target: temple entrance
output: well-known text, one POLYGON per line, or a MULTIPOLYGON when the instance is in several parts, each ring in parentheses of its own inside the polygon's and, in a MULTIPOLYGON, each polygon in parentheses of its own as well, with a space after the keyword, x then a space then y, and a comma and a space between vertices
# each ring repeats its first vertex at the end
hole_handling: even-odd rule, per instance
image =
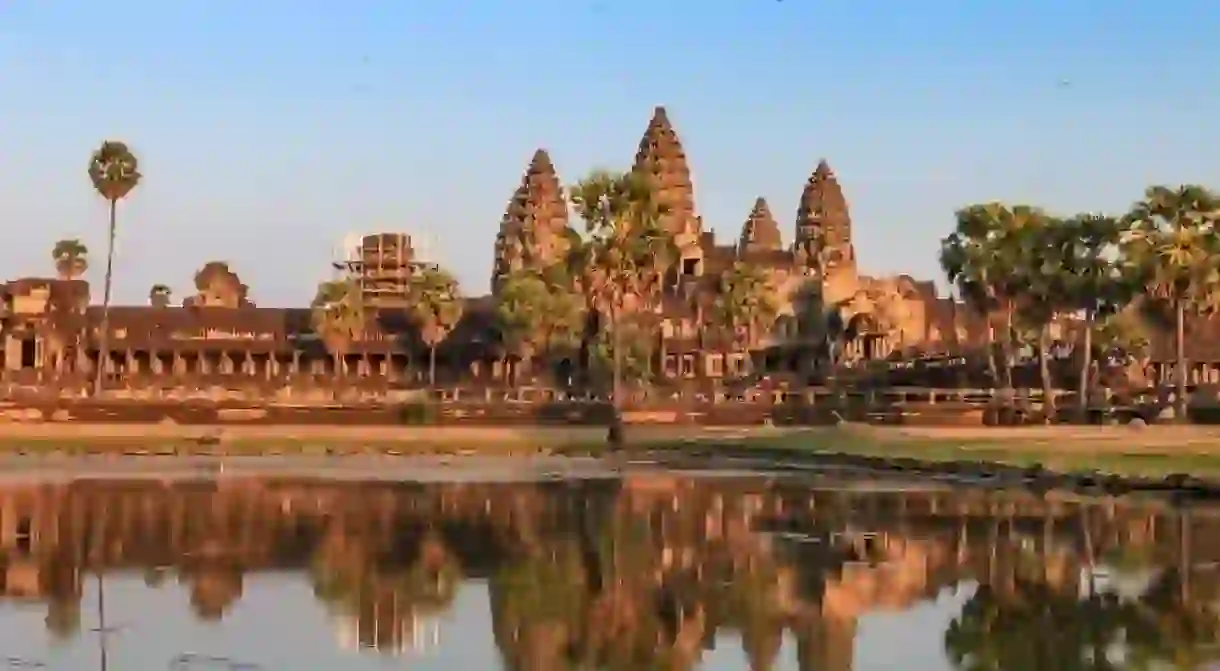
POLYGON ((31 369, 37 367, 37 342, 35 337, 31 335, 21 338, 21 352, 20 367, 23 369, 31 369))
POLYGON ((884 344, 885 336, 870 333, 861 335, 862 343, 862 355, 865 360, 872 360, 884 358, 886 355, 884 344))

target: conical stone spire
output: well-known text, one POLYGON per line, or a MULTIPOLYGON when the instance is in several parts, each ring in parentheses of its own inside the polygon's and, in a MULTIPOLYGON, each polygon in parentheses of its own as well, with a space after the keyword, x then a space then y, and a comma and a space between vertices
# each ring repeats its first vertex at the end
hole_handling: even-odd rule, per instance
POLYGON ((548 153, 543 149, 538 149, 534 154, 520 184, 507 205, 496 240, 492 285, 492 291, 497 290, 503 277, 514 271, 524 268, 544 268, 560 261, 567 252, 568 209, 559 179, 548 153))
POLYGON ((851 224, 847 203, 837 179, 826 161, 821 160, 804 187, 798 208, 794 248, 799 260, 806 266, 817 268, 824 273, 840 269, 854 268, 855 258, 851 237, 851 224))
POLYGON ((778 225, 773 216, 765 199, 760 196, 756 201, 748 217, 743 226, 739 243, 739 250, 743 252, 759 250, 778 250, 782 248, 782 236, 778 225))
POLYGON ((700 224, 694 213, 693 187, 686 155, 664 107, 658 106, 640 142, 635 161, 634 168, 648 175, 657 193, 658 200, 667 206, 668 212, 661 223, 666 230, 674 234, 685 232, 699 232, 700 224))

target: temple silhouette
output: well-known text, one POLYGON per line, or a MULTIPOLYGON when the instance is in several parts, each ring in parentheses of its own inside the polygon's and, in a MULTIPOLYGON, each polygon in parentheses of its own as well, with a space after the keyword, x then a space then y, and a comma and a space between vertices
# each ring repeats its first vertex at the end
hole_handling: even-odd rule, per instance
MULTIPOLYGON (((934 283, 905 275, 869 276, 858 267, 848 202, 837 175, 825 160, 817 162, 803 188, 788 240, 764 196, 743 205, 743 224, 730 242, 720 241, 695 210, 694 187, 686 153, 665 108, 657 106, 641 140, 631 169, 647 175, 666 210, 660 225, 678 249, 645 335, 656 380, 671 383, 739 378, 748 375, 784 378, 798 386, 820 383, 827 365, 826 339, 801 327, 811 304, 835 307, 850 335, 839 357, 844 363, 949 361, 976 352, 985 340, 987 321, 948 297, 938 296, 934 283), (708 311, 725 272, 740 261, 766 270, 779 306, 775 322, 757 343, 742 349, 723 328, 709 322, 708 311)), ((312 329, 309 309, 258 308, 236 270, 221 262, 206 263, 194 276, 196 292, 174 306, 155 287, 146 306, 117 305, 111 308, 109 354, 102 362, 97 343, 101 319, 95 290, 80 279, 25 278, 7 282, 2 288, 4 348, 0 348, 0 368, 9 382, 36 385, 54 379, 61 390, 81 386, 102 365, 108 389, 260 387, 268 397, 291 395, 299 385, 345 383, 375 390, 419 383, 429 351, 403 315, 410 279, 423 265, 408 234, 388 232, 364 236, 352 257, 337 262, 340 271, 357 283, 368 310, 367 326, 346 353, 340 369, 312 329)), ((508 203, 494 242, 491 294, 467 297, 462 319, 437 350, 438 380, 447 385, 507 383, 507 355, 495 321, 495 296, 510 272, 556 264, 570 248, 569 229, 581 227, 570 218, 559 173, 544 148, 536 150, 508 203)), ((1220 371, 1203 338, 1190 343, 1192 383, 1220 381, 1220 371)), ((1171 344, 1159 335, 1153 345, 1150 379, 1164 378, 1171 344)), ((932 384, 929 377, 895 365, 893 384, 932 384)), ((584 355, 572 354, 553 364, 565 372, 589 367, 584 355)))

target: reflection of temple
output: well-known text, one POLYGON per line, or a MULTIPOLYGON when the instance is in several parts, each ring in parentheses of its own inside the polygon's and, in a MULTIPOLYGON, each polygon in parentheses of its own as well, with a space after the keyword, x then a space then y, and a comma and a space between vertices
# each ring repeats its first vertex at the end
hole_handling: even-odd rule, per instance
MULTIPOLYGON (((936 596, 943 587, 978 582, 1002 603, 1018 604, 1029 585, 1075 602, 1091 564, 1122 565, 1115 552, 1132 557, 1205 601, 1217 594, 1214 572, 1196 572, 1191 566, 1220 559, 1215 511, 1200 508, 1186 515, 1154 505, 979 490, 909 491, 853 491, 803 482, 634 476, 620 482, 422 485, 235 480, 216 483, 91 482, 0 487, 0 590, 7 599, 41 599, 49 602, 48 625, 70 633, 79 604, 83 571, 165 567, 187 585, 198 617, 220 619, 242 595, 243 574, 270 569, 300 571, 311 578, 316 596, 332 618, 342 642, 392 655, 437 644, 436 618, 449 608, 463 578, 488 580, 495 637, 508 669, 568 669, 583 663, 606 669, 692 668, 725 631, 737 633, 755 669, 775 668, 785 634, 795 640, 800 670, 852 669, 858 621, 876 611, 899 611, 936 596)), ((148 571, 150 585, 163 578, 160 572, 148 571)))

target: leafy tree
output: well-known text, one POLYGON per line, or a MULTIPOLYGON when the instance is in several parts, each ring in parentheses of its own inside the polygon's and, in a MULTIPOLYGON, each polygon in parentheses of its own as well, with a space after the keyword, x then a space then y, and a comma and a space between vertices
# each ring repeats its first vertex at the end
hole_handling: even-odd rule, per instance
POLYGON ((1120 228, 1117 219, 1102 215, 1080 214, 1061 222, 1058 247, 1061 257, 1061 267, 1058 271, 1064 281, 1067 306, 1079 311, 1083 318, 1080 370, 1078 385, 1078 410, 1082 417, 1087 411, 1090 387, 1094 335, 1100 323, 1104 323, 1126 306, 1132 298, 1134 287, 1116 259, 1120 228))
POLYGON ((640 172, 617 173, 599 170, 593 172, 570 189, 569 195, 577 213, 585 223, 588 239, 574 250, 571 261, 590 308, 609 317, 613 378, 614 404, 621 404, 624 348, 619 342, 622 337, 620 322, 631 309, 648 305, 660 295, 666 273, 676 254, 672 240, 661 228, 659 222, 668 209, 657 197, 647 176, 640 172))
POLYGON ((773 325, 779 311, 779 305, 773 288, 764 270, 760 266, 738 261, 721 276, 719 291, 713 306, 714 318, 720 325, 731 330, 739 343, 747 348, 755 348, 762 333, 773 325))
POLYGON ((57 273, 61 279, 68 280, 76 279, 83 275, 88 268, 88 249, 79 239, 73 238, 61 240, 55 243, 52 252, 52 257, 55 263, 57 273))
POLYGON ((346 280, 324 282, 319 285, 311 306, 311 318, 314 329, 333 356, 335 375, 346 375, 347 368, 344 356, 348 352, 353 341, 361 337, 366 323, 365 312, 359 287, 352 281, 346 280))
POLYGON ((168 285, 162 284, 155 284, 150 288, 149 295, 149 303, 154 307, 161 308, 165 308, 170 305, 172 297, 172 290, 168 285))
MULTIPOLYGON (((504 345, 508 354, 516 357, 522 362, 528 362, 543 345, 544 331, 547 320, 547 305, 549 294, 547 285, 537 274, 518 271, 507 276, 495 298, 496 318, 504 345)), ((516 381, 518 372, 514 364, 511 378, 516 381)))
MULTIPOLYGON (((1030 287, 1033 266, 1046 266, 1046 254, 1033 254, 1036 245, 1047 241, 1041 237, 1048 223, 1048 216, 1033 207, 1022 205, 1010 206, 999 203, 966 206, 957 212, 954 232, 941 241, 941 267, 968 307, 987 321, 988 371, 1010 397, 1013 384, 1017 322, 1022 304, 1031 307, 1031 294, 1047 294, 1048 286, 1030 287), (994 330, 992 317, 998 313, 1004 320, 1004 337, 999 341, 1004 364, 1000 366, 994 358, 994 330)), ((1032 309, 1024 317, 1034 316, 1037 323, 1045 317, 1032 309)), ((1045 281, 1054 281, 1052 275, 1045 281)))
POLYGON ((1126 360, 1141 360, 1147 356, 1150 343, 1149 330, 1144 318, 1141 301, 1136 301, 1108 316, 1094 326, 1093 339, 1102 353, 1111 358, 1117 355, 1126 360))
MULTIPOLYGON (((580 336, 583 314, 582 299, 571 292, 562 281, 547 279, 547 274, 528 271, 518 271, 506 277, 496 297, 496 311, 498 326, 508 351, 524 362, 530 361, 541 351, 570 345, 580 336)), ((513 376, 515 382, 516 372, 514 367, 513 376)))
POLYGON ((411 279, 411 292, 408 316, 420 331, 421 339, 429 351, 429 386, 435 386, 436 358, 436 349, 458 323, 461 318, 464 305, 457 281, 448 273, 439 269, 426 269, 411 279))
POLYGON ((248 300, 249 288, 230 267, 226 261, 209 261, 193 276, 197 293, 188 300, 191 305, 200 306, 234 308, 253 307, 253 303, 248 300))
POLYGON ((1175 417, 1182 422, 1186 417, 1187 364, 1185 346, 1186 317, 1209 314, 1215 310, 1220 293, 1216 287, 1220 285, 1220 239, 1217 235, 1217 222, 1220 218, 1220 198, 1202 186, 1186 185, 1175 189, 1163 186, 1149 187, 1142 201, 1136 203, 1124 220, 1127 230, 1122 241, 1122 249, 1134 275, 1155 301, 1164 305, 1174 318, 1177 391, 1175 398, 1175 417))
POLYGON ((1016 595, 1000 594, 988 584, 979 586, 958 617, 951 622, 944 636, 945 649, 954 667, 965 671, 999 671, 1052 668, 1085 671, 1115 671, 1119 669, 1105 653, 1122 643, 1132 617, 1131 609, 1109 594, 1092 594, 1083 599, 1045 584, 1017 580, 1016 595))
POLYGON ((1049 422, 1055 417, 1054 386, 1050 365, 1051 327, 1059 316, 1075 307, 1067 292, 1067 275, 1062 272, 1064 257, 1070 243, 1065 237, 1068 231, 1061 221, 1051 217, 1039 209, 1027 206, 1016 206, 1011 209, 1003 222, 1004 228, 1005 257, 1012 263, 1016 272, 1012 278, 1017 280, 1007 292, 1016 300, 1020 325, 1033 332, 1029 342, 1036 342, 1040 376, 1043 389, 1043 422, 1049 422))
POLYGON ((637 316, 621 318, 615 330, 599 330, 589 346, 589 361, 591 372, 596 379, 603 380, 609 377, 613 383, 617 376, 620 386, 629 381, 639 383, 649 383, 652 378, 652 368, 650 358, 652 351, 649 345, 651 330, 646 327, 637 316))
POLYGON ((91 156, 88 168, 88 175, 95 189, 109 204, 109 215, 107 261, 104 281, 103 312, 99 342, 98 364, 94 388, 95 395, 100 394, 106 368, 105 363, 109 357, 108 343, 109 339, 109 311, 113 274, 114 244, 116 235, 118 202, 126 198, 139 183, 142 176, 139 171, 137 158, 123 142, 107 140, 91 156))

